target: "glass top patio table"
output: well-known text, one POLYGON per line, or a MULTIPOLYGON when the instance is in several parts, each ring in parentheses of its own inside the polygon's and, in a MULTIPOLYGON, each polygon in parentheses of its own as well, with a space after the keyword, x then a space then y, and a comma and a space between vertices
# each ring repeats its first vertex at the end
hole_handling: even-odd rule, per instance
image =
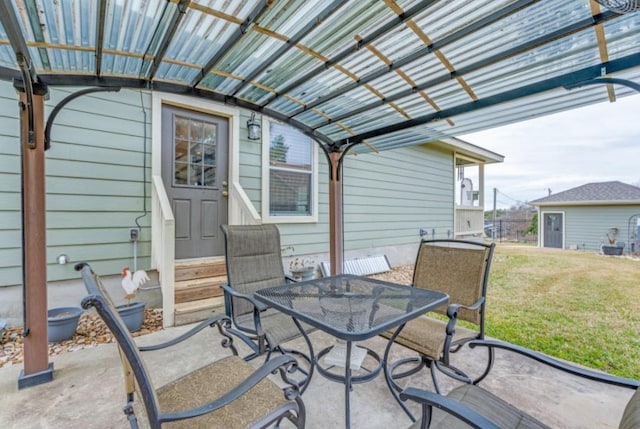
POLYGON ((292 283, 258 290, 255 294, 256 299, 280 311, 321 330, 337 338, 349 341, 358 341, 365 340, 406 322, 446 303, 449 297, 444 293, 406 286, 380 280, 352 275, 337 275, 296 283, 292 283))
MULTIPOLYGON (((294 318, 295 323, 301 328, 300 322, 304 322, 346 342, 344 368, 344 376, 336 376, 318 365, 318 361, 330 348, 324 350, 314 356, 312 344, 302 328, 301 330, 311 352, 312 362, 309 378, 311 378, 315 364, 320 373, 332 380, 345 384, 345 427, 350 429, 350 393, 353 383, 365 382, 373 379, 386 364, 378 355, 370 349, 365 349, 367 354, 378 361, 378 366, 367 375, 361 376, 352 376, 351 364, 352 342, 365 340, 393 328, 401 330, 406 322, 440 306, 447 303, 449 295, 436 291, 431 291, 353 275, 338 275, 262 289, 254 293, 256 299, 294 318)), ((396 392, 391 392, 402 408, 406 410, 396 392)))

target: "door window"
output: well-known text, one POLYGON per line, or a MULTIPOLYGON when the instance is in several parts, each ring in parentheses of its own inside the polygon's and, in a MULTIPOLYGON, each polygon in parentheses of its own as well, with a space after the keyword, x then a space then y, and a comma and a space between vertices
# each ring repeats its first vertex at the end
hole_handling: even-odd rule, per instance
POLYGON ((216 162, 217 128, 215 124, 192 118, 176 115, 175 119, 174 158, 174 186, 207 187, 216 187, 216 162))

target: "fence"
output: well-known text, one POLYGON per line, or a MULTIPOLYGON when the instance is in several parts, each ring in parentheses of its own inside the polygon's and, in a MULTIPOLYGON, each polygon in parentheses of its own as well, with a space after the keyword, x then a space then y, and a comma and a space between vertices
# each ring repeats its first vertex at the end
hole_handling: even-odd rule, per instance
POLYGON ((501 219, 497 219, 495 226, 491 223, 485 224, 484 230, 485 232, 485 236, 499 242, 537 243, 537 234, 526 232, 531 224, 531 219, 521 218, 522 219, 510 218, 503 218, 501 219))

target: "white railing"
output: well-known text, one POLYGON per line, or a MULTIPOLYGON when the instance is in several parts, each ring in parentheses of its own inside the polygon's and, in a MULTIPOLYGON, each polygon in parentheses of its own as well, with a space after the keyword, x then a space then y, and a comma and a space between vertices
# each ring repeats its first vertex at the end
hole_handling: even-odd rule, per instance
POLYGON ((175 300, 175 222, 170 202, 166 193, 161 176, 154 175, 152 178, 152 202, 153 206, 152 215, 152 263, 158 271, 162 290, 163 322, 163 327, 170 327, 174 325, 175 300))
MULTIPOLYGON (((174 325, 175 304, 175 221, 169 200, 161 176, 156 175, 152 176, 152 202, 153 206, 152 215, 152 267, 158 270, 162 291, 163 321, 163 327, 169 327, 174 325)), ((229 224, 260 224, 260 217, 244 191, 240 186, 231 186, 229 200, 229 224)))
POLYGON ((241 186, 235 185, 230 187, 230 193, 228 202, 229 206, 229 224, 236 225, 256 225, 261 223, 261 218, 241 186))
POLYGON ((484 207, 461 206, 457 205, 456 208, 456 223, 455 234, 456 236, 465 235, 480 234, 484 232, 484 207))

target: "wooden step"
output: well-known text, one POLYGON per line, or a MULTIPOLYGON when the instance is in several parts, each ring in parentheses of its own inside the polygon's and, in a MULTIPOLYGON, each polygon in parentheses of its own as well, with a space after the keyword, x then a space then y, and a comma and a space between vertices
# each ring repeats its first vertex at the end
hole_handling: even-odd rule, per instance
POLYGON ((176 261, 175 268, 175 325, 180 325, 193 323, 208 319, 214 315, 224 313, 224 300, 221 285, 227 283, 225 256, 219 257, 200 258, 176 261))
POLYGON ((224 301, 223 297, 218 297, 176 304, 175 307, 175 311, 174 324, 177 326, 199 322, 207 319, 215 315, 220 315, 224 313, 224 301))
POLYGON ((227 276, 217 276, 219 277, 214 277, 190 280, 184 280, 175 283, 175 302, 180 303, 222 296, 223 292, 220 286, 227 283, 227 276))
POLYGON ((224 304, 224 300, 223 297, 218 297, 214 298, 211 298, 184 303, 176 304, 175 307, 175 314, 182 314, 190 312, 198 311, 211 308, 218 307, 224 304))
POLYGON ((226 268, 225 257, 212 257, 210 258, 201 258, 176 261, 175 268, 175 281, 177 282, 187 280, 191 280, 200 278, 217 277, 226 275, 226 268))

